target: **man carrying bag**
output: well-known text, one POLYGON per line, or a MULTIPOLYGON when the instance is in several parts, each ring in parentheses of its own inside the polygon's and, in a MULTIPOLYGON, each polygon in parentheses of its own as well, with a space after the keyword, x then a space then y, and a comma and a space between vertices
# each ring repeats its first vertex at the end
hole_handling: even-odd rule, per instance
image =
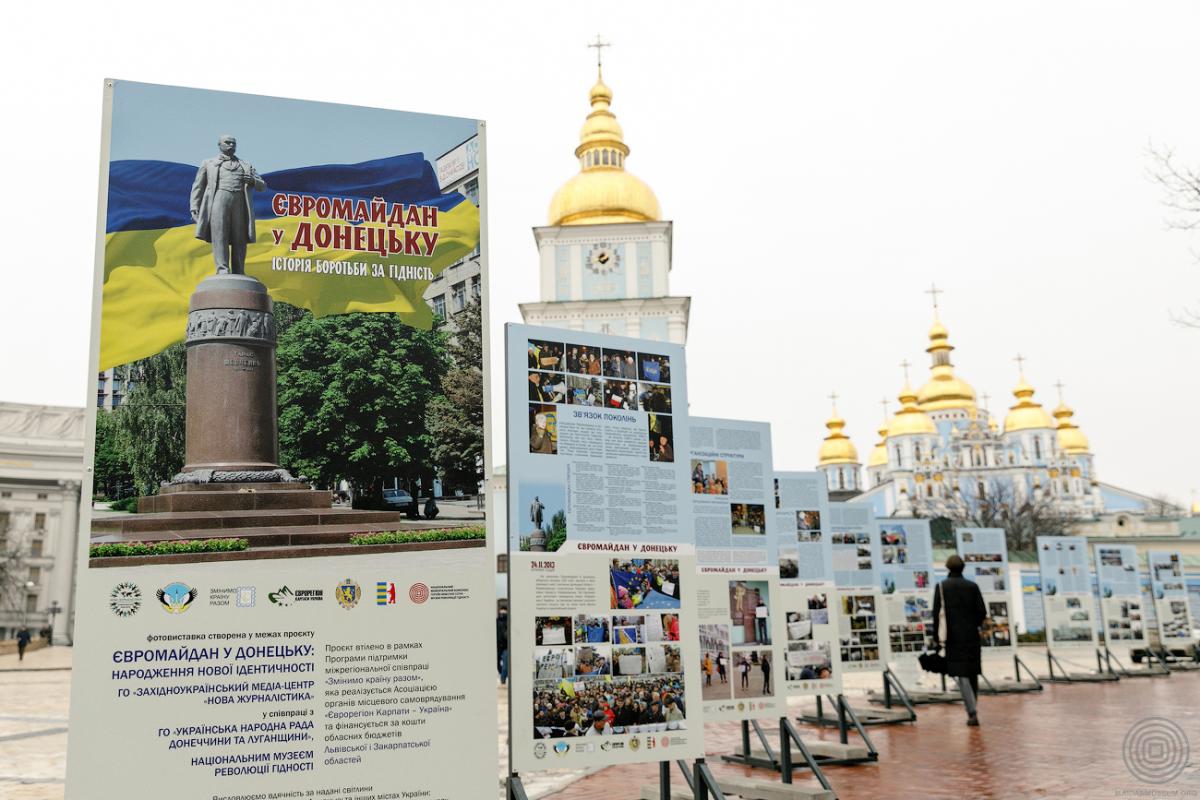
POLYGON ((956 678, 968 715, 968 726, 979 726, 976 703, 978 695, 978 677, 981 672, 981 652, 980 627, 987 618, 987 611, 979 586, 963 577, 964 562, 957 554, 945 561, 949 576, 937 586, 932 610, 935 623, 933 642, 935 652, 940 646, 945 645, 945 655, 937 665, 938 657, 921 656, 922 667, 939 666, 943 668, 931 670, 956 678))

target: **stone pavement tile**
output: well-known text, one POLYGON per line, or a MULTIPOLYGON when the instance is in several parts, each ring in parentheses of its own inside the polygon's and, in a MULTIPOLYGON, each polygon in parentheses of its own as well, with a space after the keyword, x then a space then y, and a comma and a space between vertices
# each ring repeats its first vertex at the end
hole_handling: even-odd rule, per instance
MULTIPOLYGON (((1137 781, 1125 767, 1121 747, 1132 725, 1151 716, 1166 717, 1195 739, 1200 723, 1200 675, 1183 674, 1161 679, 1126 680, 1116 683, 1047 686, 1045 693, 983 697, 980 702, 981 728, 967 728, 961 704, 920 706, 917 724, 872 727, 867 731, 881 754, 878 764, 826 768, 826 774, 841 800, 904 798, 1004 800, 1051 798, 1066 800, 1099 800, 1123 797, 1200 797, 1200 764, 1196 764, 1174 782, 1162 788, 1137 781)), ((620 800, 636 796, 639 786, 655 779, 656 764, 611 768, 582 779, 556 796, 555 800, 620 800)), ((736 723, 716 723, 706 726, 709 758, 714 774, 768 777, 774 773, 724 764, 718 757, 740 746, 740 726, 736 723)), ((837 733, 800 726, 805 739, 832 739, 837 733)), ((671 777, 683 785, 678 770, 671 777)))

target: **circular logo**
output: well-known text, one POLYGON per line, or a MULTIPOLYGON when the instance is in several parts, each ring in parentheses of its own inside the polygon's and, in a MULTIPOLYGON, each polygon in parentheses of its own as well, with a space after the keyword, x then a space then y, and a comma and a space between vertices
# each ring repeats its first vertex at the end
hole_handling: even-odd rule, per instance
POLYGON ((637 751, 640 747, 640 743, 639 739, 635 736, 630 740, 629 745, 629 749, 633 751, 637 751))
POLYGON ((361 598, 361 589, 359 584, 351 579, 348 578, 338 585, 335 590, 335 595, 338 602, 343 608, 348 610, 354 608, 361 598))
POLYGON ((538 759, 544 759, 546 755, 547 751, 545 743, 540 741, 534 744, 534 756, 538 759))
POLYGON ((142 595, 140 588, 132 582, 123 582, 116 585, 110 593, 109 604, 113 613, 120 617, 129 617, 136 613, 141 607, 142 595))
POLYGON ((1188 764, 1190 755, 1190 744, 1184 731, 1176 723, 1161 717, 1150 717, 1135 723, 1126 734, 1122 748, 1122 754, 1125 764, 1131 775, 1144 783, 1163 784, 1175 780, 1188 764))
POLYGON ((417 604, 424 604, 429 598, 429 589, 424 583, 414 583, 410 588, 408 594, 411 601, 417 604))

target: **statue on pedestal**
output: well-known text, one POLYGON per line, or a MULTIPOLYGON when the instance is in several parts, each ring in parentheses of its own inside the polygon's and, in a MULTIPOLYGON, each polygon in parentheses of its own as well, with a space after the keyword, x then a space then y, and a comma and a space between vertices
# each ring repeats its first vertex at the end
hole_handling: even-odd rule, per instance
POLYGON ((545 506, 541 502, 539 497, 536 495, 530 507, 530 521, 534 523, 534 530, 530 537, 530 551, 541 552, 545 551, 545 547, 547 539, 547 535, 543 527, 543 517, 545 506))
POLYGON ((220 155, 206 160, 200 165, 191 190, 190 203, 191 218, 196 224, 196 238, 213 244, 213 255, 217 274, 244 274, 247 243, 256 241, 255 220, 251 192, 265 190, 265 183, 252 165, 236 156, 236 137, 226 134, 218 139, 220 155))

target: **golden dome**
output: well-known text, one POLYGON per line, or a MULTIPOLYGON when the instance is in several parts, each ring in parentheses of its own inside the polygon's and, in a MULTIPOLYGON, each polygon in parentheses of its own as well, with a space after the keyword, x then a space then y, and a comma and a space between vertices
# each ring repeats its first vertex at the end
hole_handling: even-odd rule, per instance
POLYGON ((818 466, 825 466, 835 464, 859 464, 857 451, 851 440, 842 431, 845 425, 845 421, 837 415, 835 408, 833 414, 826 424, 829 434, 824 440, 819 450, 819 459, 818 466))
POLYGON ((1032 399, 1035 392, 1032 386, 1028 384, 1023 375, 1012 393, 1017 399, 1017 403, 1011 407, 1005 418, 1004 429, 1005 433, 1029 429, 1050 429, 1055 427, 1054 423, 1041 405, 1032 399))
POLYGON ((951 409, 965 409, 973 416, 976 410, 976 395, 973 388, 954 374, 953 366, 950 361, 950 352, 954 349, 948 340, 948 331, 940 321, 936 319, 929 333, 930 345, 925 349, 933 358, 930 380, 918 392, 918 404, 921 410, 928 411, 951 409))
POLYGON ((870 454, 867 467, 887 466, 888 458, 886 447, 888 428, 886 424, 877 431, 880 439, 874 446, 870 454))
POLYGON ((917 395, 906 382, 898 397, 902 407, 893 417, 887 430, 887 438, 903 435, 936 435, 937 431, 933 422, 917 405, 917 395))
POLYGON ((611 90, 600 76, 590 92, 591 110, 580 133, 580 143, 575 152, 582 170, 557 190, 551 202, 548 216, 550 225, 574 225, 634 222, 659 220, 661 213, 657 198, 648 185, 624 169, 624 164, 630 148, 623 141, 622 128, 609 108, 612 98, 611 90))
POLYGON ((1075 455, 1090 454, 1090 446, 1087 438, 1079 428, 1072 422, 1073 410, 1062 401, 1052 414, 1058 422, 1057 427, 1057 439, 1059 448, 1069 455, 1075 455))

